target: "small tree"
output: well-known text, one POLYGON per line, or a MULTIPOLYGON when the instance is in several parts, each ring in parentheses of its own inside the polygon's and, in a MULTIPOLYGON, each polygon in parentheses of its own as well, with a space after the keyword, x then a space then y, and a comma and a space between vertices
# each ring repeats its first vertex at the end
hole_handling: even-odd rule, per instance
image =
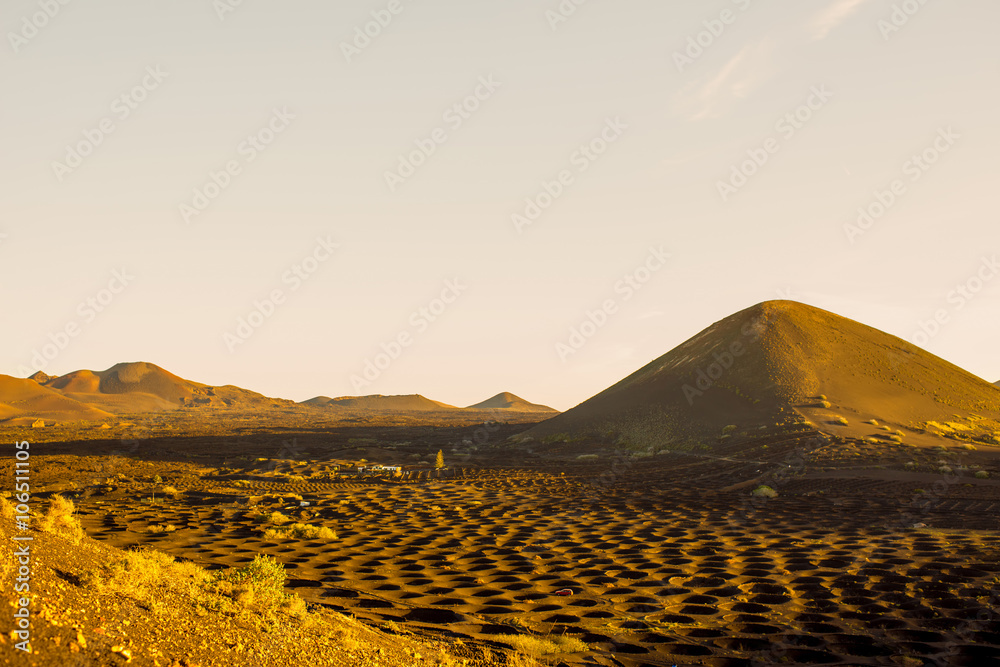
POLYGON ((444 457, 443 454, 443 450, 439 450, 436 457, 435 466, 436 469, 441 469, 445 467, 444 457))

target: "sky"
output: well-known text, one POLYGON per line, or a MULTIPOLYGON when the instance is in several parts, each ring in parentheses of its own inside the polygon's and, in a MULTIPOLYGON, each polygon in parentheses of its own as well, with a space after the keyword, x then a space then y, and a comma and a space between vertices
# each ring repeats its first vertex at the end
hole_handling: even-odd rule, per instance
POLYGON ((0 47, 0 276, 5 317, 1 374, 105 369, 121 361, 148 361, 196 382, 239 386, 282 398, 417 393, 463 407, 505 390, 563 410, 580 403, 729 314, 766 300, 791 299, 824 308, 909 340, 989 381, 1000 380, 996 327, 1000 293, 998 176, 1000 52, 995 37, 1000 5, 990 0, 837 0, 805 3, 788 0, 506 0, 502 3, 414 0, 279 3, 262 0, 87 0, 7 0, 0 13, 6 43, 0 47))

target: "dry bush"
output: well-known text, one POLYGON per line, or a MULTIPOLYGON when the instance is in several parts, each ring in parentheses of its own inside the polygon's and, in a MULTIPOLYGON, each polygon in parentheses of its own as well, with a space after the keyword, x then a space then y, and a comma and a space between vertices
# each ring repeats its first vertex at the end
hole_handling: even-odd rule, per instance
POLYGON ((155 524, 147 527, 146 533, 151 534, 163 534, 173 532, 177 530, 176 526, 169 524, 155 524))
POLYGON ((86 574, 83 578, 85 585, 98 591, 123 594, 149 606, 153 606, 162 598, 164 591, 172 591, 199 598, 203 587, 209 578, 208 573, 193 563, 175 561, 173 557, 151 549, 139 549, 125 552, 121 559, 86 574))
POLYGON ((498 638, 502 641, 511 645, 518 651, 525 654, 536 656, 560 653, 574 653, 585 652, 589 650, 589 646, 578 638, 565 636, 553 635, 546 637, 540 637, 525 635, 506 635, 498 638))
POLYGON ((323 526, 317 526, 300 523, 295 523, 286 525, 274 526, 263 531, 263 538, 271 540, 292 539, 315 540, 319 539, 326 540, 337 540, 337 535, 335 531, 323 526))
POLYGON ((48 509, 37 524, 40 531, 61 535, 75 542, 79 542, 85 533, 78 519, 75 515, 75 507, 72 501, 59 495, 55 495, 50 498, 48 509))
POLYGON ((13 519, 15 516, 14 504, 7 498, 3 496, 0 496, 0 517, 7 519, 13 519))
POLYGON ((172 557, 150 548, 125 552, 122 559, 85 574, 82 578, 84 585, 100 592, 128 596, 156 613, 168 614, 179 609, 178 605, 164 605, 165 595, 172 593, 187 599, 192 608, 220 612, 243 619, 260 627, 276 623, 282 614, 306 621, 309 615, 305 603, 299 596, 284 593, 285 574, 283 565, 271 557, 258 555, 252 562, 238 568, 231 568, 213 575, 194 563, 177 561, 172 557))

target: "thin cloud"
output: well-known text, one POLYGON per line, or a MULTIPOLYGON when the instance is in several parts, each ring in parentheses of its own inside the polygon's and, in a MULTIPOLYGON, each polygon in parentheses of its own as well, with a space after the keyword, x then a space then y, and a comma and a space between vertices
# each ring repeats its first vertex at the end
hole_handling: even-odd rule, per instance
POLYGON ((747 97, 754 91, 777 74, 785 58, 777 58, 776 53, 786 51, 791 48, 801 48, 802 30, 814 41, 825 39, 831 32, 846 21, 871 0, 837 0, 826 4, 826 8, 794 25, 781 29, 759 41, 746 46, 728 61, 715 73, 694 81, 679 92, 676 99, 677 108, 691 121, 720 117, 726 113, 736 100, 747 97))
POLYGON ((688 107, 690 120, 698 120, 720 116, 735 99, 746 97, 750 92, 772 76, 774 72, 772 61, 773 43, 768 39, 745 47, 725 64, 713 77, 703 83, 695 82, 681 91, 679 95, 681 104, 688 107))
POLYGON ((869 0, 840 0, 819 14, 811 24, 812 36, 814 41, 822 40, 832 31, 844 22, 869 0))

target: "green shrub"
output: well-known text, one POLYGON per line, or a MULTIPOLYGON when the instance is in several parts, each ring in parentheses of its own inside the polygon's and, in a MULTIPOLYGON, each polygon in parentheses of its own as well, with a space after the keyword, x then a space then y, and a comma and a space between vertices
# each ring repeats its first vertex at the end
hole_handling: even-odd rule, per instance
POLYGON ((279 602, 284 596, 285 569, 283 565, 273 557, 264 555, 257 555, 252 562, 238 568, 233 568, 222 572, 216 578, 216 582, 226 582, 236 587, 241 587, 252 592, 256 601, 265 604, 279 602))
POLYGON ((258 512, 251 517, 254 521, 275 525, 281 525, 286 524, 292 521, 292 518, 278 511, 271 512, 258 512))
POLYGON ((769 486, 763 485, 759 486, 751 492, 751 495, 757 497, 774 498, 778 497, 778 492, 769 486))
POLYGON ((984 470, 981 470, 975 473, 975 477, 978 479, 988 479, 990 476, 989 472, 984 470))

